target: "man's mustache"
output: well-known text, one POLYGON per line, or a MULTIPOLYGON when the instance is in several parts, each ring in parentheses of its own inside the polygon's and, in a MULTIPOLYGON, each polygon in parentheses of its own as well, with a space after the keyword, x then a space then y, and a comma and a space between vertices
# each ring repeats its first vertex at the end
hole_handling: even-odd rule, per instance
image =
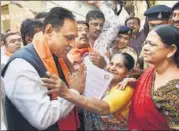
POLYGON ((95 31, 95 33, 101 33, 101 30, 97 30, 99 31, 95 31))
POLYGON ((80 37, 80 41, 82 39, 88 39, 87 35, 82 35, 84 36, 80 37))

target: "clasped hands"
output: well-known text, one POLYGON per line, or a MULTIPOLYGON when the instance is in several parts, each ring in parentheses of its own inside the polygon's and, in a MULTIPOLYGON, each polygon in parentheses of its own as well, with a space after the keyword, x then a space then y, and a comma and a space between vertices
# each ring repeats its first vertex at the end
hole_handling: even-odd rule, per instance
POLYGON ((43 83, 42 82, 42 86, 46 87, 48 88, 48 92, 46 93, 50 94, 54 93, 58 96, 63 97, 68 93, 69 89, 70 88, 75 90, 79 92, 80 93, 82 93, 84 89, 85 85, 86 75, 86 68, 84 64, 83 63, 78 66, 81 67, 70 74, 69 75, 69 82, 67 87, 67 84, 65 82, 56 75, 49 72, 46 73, 48 77, 49 78, 43 78, 41 79, 43 83))

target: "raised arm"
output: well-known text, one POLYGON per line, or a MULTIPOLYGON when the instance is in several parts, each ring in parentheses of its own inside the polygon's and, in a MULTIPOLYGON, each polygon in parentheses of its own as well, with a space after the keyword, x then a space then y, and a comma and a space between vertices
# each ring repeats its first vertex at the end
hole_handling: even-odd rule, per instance
POLYGON ((80 107, 91 112, 94 112, 100 115, 108 115, 117 111, 121 109, 123 109, 124 106, 128 104, 132 96, 133 92, 133 88, 129 87, 125 87, 127 88, 123 91, 120 90, 116 88, 112 89, 109 94, 104 97, 104 99, 100 100, 99 100, 95 98, 88 98, 84 96, 80 95, 80 94, 77 90, 73 89, 73 85, 71 85, 72 90, 67 88, 63 81, 57 78, 44 78, 41 80, 45 83, 42 85, 51 89, 50 93, 54 92, 58 95, 80 107))
POLYGON ((95 42, 93 48, 99 52, 103 55, 105 55, 106 51, 107 51, 107 47, 111 45, 113 41, 119 31, 119 30, 121 23, 119 22, 117 17, 113 10, 109 7, 105 1, 101 1, 101 3, 99 7, 99 8, 104 15, 105 17, 105 21, 109 23, 109 26, 107 30, 105 31, 103 30, 100 35, 95 42))

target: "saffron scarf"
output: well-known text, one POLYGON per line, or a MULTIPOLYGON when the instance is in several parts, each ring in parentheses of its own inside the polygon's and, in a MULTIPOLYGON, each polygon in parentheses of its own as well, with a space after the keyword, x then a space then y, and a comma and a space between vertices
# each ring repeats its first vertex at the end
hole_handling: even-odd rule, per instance
POLYGON ((129 114, 129 130, 135 129, 142 130, 169 130, 169 127, 166 120, 163 115, 159 113, 154 104, 152 98, 151 94, 153 77, 154 75, 154 67, 147 69, 145 73, 139 78, 136 89, 135 89, 129 114))
POLYGON ((11 53, 6 50, 5 53, 5 55, 10 56, 8 57, 12 56, 12 53, 11 53))
MULTIPOLYGON (((35 49, 38 55, 42 61, 46 68, 49 72, 57 75, 58 76, 59 76, 57 68, 55 62, 51 53, 49 47, 45 38, 44 37, 42 32, 39 32, 34 36, 33 43, 35 49)), ((79 129, 79 120, 78 115, 75 108, 63 119, 58 121, 58 125, 60 130, 77 130, 78 127, 79 129)), ((64 76, 65 74, 65 78, 67 82, 68 84, 69 82, 69 76, 68 78, 69 71, 63 59, 61 58, 59 58, 58 61, 62 69, 64 76)), ((56 94, 52 94, 52 98, 53 100, 56 99, 56 94)))

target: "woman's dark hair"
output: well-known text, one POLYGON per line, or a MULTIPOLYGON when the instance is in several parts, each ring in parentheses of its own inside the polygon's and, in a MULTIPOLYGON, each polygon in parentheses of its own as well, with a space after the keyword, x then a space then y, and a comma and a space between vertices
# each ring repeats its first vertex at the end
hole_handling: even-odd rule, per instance
POLYGON ((159 25, 161 26, 156 26, 158 27, 154 28, 153 32, 154 31, 158 34, 161 39, 161 40, 166 46, 170 46, 174 44, 177 48, 177 50, 175 54, 174 55, 174 60, 175 62, 178 66, 179 68, 179 31, 175 26, 171 25, 159 25))
POLYGON ((127 53, 125 53, 117 52, 113 54, 111 58, 112 59, 115 55, 119 55, 119 54, 123 56, 124 60, 125 67, 129 70, 133 69, 134 67, 135 62, 133 57, 127 53))

